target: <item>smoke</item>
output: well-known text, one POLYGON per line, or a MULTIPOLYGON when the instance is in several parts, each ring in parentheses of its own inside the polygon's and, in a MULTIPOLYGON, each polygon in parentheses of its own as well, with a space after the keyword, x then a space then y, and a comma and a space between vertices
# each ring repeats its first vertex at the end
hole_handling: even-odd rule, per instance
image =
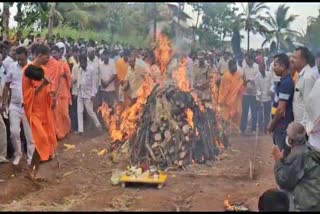
POLYGON ((191 49, 191 48, 185 41, 180 38, 176 38, 173 42, 172 44, 172 48, 175 53, 179 56, 184 55, 188 55, 190 53, 191 49))

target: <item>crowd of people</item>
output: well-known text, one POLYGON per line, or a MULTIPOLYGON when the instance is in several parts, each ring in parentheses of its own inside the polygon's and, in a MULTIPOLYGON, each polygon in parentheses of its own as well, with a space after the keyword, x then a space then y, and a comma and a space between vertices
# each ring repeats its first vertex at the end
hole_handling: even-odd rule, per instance
MULTIPOLYGON (((27 163, 30 167, 30 177, 34 179, 40 162, 54 158, 57 141, 63 139, 73 132, 81 135, 84 131, 84 121, 91 121, 98 130, 104 130, 104 122, 97 110, 104 102, 113 109, 119 106, 122 111, 135 103, 146 75, 150 75, 156 83, 162 78, 158 63, 153 50, 137 49, 123 45, 108 45, 104 42, 66 40, 58 35, 49 40, 31 35, 24 39, 19 31, 14 39, 0 44, 0 108, 0 163, 12 158, 14 166, 20 164, 25 149, 27 156, 27 163)), ((226 51, 214 50, 188 53, 176 50, 167 67, 166 81, 173 81, 173 72, 178 69, 182 60, 187 62, 187 75, 191 90, 196 93, 203 104, 213 103, 218 106, 217 111, 224 119, 238 129, 244 136, 258 131, 262 134, 273 133, 274 146, 272 153, 275 160, 275 178, 280 188, 289 194, 296 210, 320 210, 320 133, 318 90, 320 84, 318 68, 320 64, 319 55, 314 55, 306 47, 298 47, 294 53, 281 53, 265 56, 263 50, 236 56, 226 51)))

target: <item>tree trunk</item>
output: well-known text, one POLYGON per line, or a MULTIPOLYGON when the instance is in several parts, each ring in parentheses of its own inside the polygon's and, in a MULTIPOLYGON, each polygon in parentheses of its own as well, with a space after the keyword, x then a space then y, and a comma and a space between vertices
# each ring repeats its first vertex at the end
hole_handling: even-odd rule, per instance
POLYGON ((52 1, 51 6, 49 17, 49 20, 48 33, 49 40, 51 41, 53 30, 54 17, 56 4, 57 3, 53 2, 52 1))
POLYGON ((3 41, 9 38, 9 21, 10 13, 9 9, 10 7, 9 2, 4 2, 3 5, 2 21, 3 37, 3 41))
POLYGON ((281 43, 280 45, 280 39, 278 35, 277 36, 276 40, 277 38, 277 51, 279 51, 281 47, 280 48, 281 43))
POLYGON ((154 35, 154 42, 156 42, 156 38, 157 28, 157 11, 156 2, 154 2, 154 18, 153 27, 154 33, 153 31, 154 35))
POLYGON ((249 53, 250 47, 250 31, 248 28, 247 33, 247 53, 249 53))
POLYGON ((17 13, 15 19, 16 20, 18 25, 18 29, 21 30, 21 23, 23 14, 22 13, 22 3, 18 3, 17 6, 17 13))
POLYGON ((200 15, 200 11, 198 11, 196 22, 196 30, 198 26, 198 23, 200 15))

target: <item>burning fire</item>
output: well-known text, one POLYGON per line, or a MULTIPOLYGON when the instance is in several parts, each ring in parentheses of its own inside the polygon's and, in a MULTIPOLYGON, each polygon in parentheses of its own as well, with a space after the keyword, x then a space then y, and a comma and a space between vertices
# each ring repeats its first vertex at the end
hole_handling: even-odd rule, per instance
POLYGON ((188 108, 188 109, 185 110, 185 112, 187 115, 187 121, 189 125, 193 130, 194 126, 193 119, 193 114, 192 110, 188 108))
POLYGON ((188 80, 187 73, 187 60, 184 56, 180 61, 178 70, 173 73, 173 78, 175 79, 177 87, 183 91, 186 92, 190 92, 191 90, 190 81, 188 80))
MULTIPOLYGON (((150 73, 150 75, 145 76, 143 84, 138 93, 138 98, 135 104, 121 112, 120 110, 116 110, 115 114, 112 114, 112 111, 105 102, 99 109, 108 127, 111 138, 113 142, 118 141, 122 141, 130 139, 137 129, 137 123, 141 116, 143 111, 143 107, 146 102, 149 95, 155 86, 155 83, 150 73)), ((158 34, 158 44, 155 50, 155 54, 162 76, 164 76, 164 73, 172 55, 171 42, 166 36, 162 34, 158 34)))
POLYGON ((154 88, 155 84, 151 76, 146 76, 143 84, 138 93, 138 99, 135 104, 130 107, 122 112, 120 116, 120 110, 117 110, 115 115, 111 114, 112 110, 108 106, 107 104, 103 103, 99 110, 102 114, 102 116, 107 124, 109 129, 110 135, 113 142, 118 141, 123 141, 128 139, 132 137, 135 132, 137 128, 137 123, 142 114, 143 106, 146 102, 149 95, 154 88))
MULTIPOLYGON (((138 93, 138 99, 134 104, 123 111, 120 109, 120 105, 115 108, 115 112, 104 102, 99 109, 105 122, 107 125, 113 143, 120 141, 121 142, 131 139, 136 132, 138 124, 143 112, 148 97, 152 91, 156 83, 150 74, 145 76, 143 84, 138 93)), ((160 86, 164 85, 165 81, 167 66, 170 61, 173 52, 169 38, 162 34, 158 34, 157 39, 158 37, 157 45, 154 51, 162 77, 160 82, 160 86)), ((204 113, 205 108, 195 92, 192 91, 192 87, 188 78, 187 68, 188 62, 186 57, 183 57, 180 61, 178 69, 173 74, 173 78, 176 82, 176 86, 182 91, 190 93, 193 97, 200 110, 204 113)), ((187 117, 187 121, 190 127, 195 128, 194 121, 193 123, 194 112, 189 108, 185 110, 187 117)), ((214 107, 216 107, 218 95, 218 88, 215 83, 218 77, 215 76, 212 88, 213 92, 214 107)), ((214 143, 221 149, 224 147, 219 137, 214 143)), ((200 136, 198 131, 196 128, 196 136, 200 136)), ((218 125, 222 126, 219 119, 218 125)))
POLYGON ((185 57, 183 57, 180 61, 178 70, 173 73, 173 78, 175 79, 177 87, 181 90, 185 92, 189 92, 193 97, 195 101, 199 107, 202 112, 206 111, 205 110, 205 109, 197 95, 193 92, 191 90, 190 80, 188 79, 187 72, 187 58, 185 57))
POLYGON ((162 75, 164 75, 165 72, 168 64, 172 56, 171 42, 168 37, 160 33, 157 36, 158 40, 157 47, 154 52, 159 65, 160 70, 162 75))

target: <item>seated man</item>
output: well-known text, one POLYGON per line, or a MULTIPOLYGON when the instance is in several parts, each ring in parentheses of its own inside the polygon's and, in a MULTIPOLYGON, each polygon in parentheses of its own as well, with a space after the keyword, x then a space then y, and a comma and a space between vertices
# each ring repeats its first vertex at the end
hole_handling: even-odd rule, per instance
POLYGON ((280 151, 277 146, 274 147, 273 152, 273 156, 276 162, 274 169, 276 181, 280 188, 288 192, 293 199, 293 209, 296 211, 320 211, 320 153, 315 150, 313 146, 307 144, 306 133, 304 127, 299 123, 293 122, 289 124, 287 131, 287 136, 286 141, 287 145, 291 147, 291 151, 288 156, 284 159, 284 150, 280 151))
POLYGON ((260 213, 261 212, 276 212, 274 211, 280 212, 278 211, 288 212, 289 210, 290 201, 286 193, 276 189, 270 189, 266 191, 259 197, 258 208, 260 213))

